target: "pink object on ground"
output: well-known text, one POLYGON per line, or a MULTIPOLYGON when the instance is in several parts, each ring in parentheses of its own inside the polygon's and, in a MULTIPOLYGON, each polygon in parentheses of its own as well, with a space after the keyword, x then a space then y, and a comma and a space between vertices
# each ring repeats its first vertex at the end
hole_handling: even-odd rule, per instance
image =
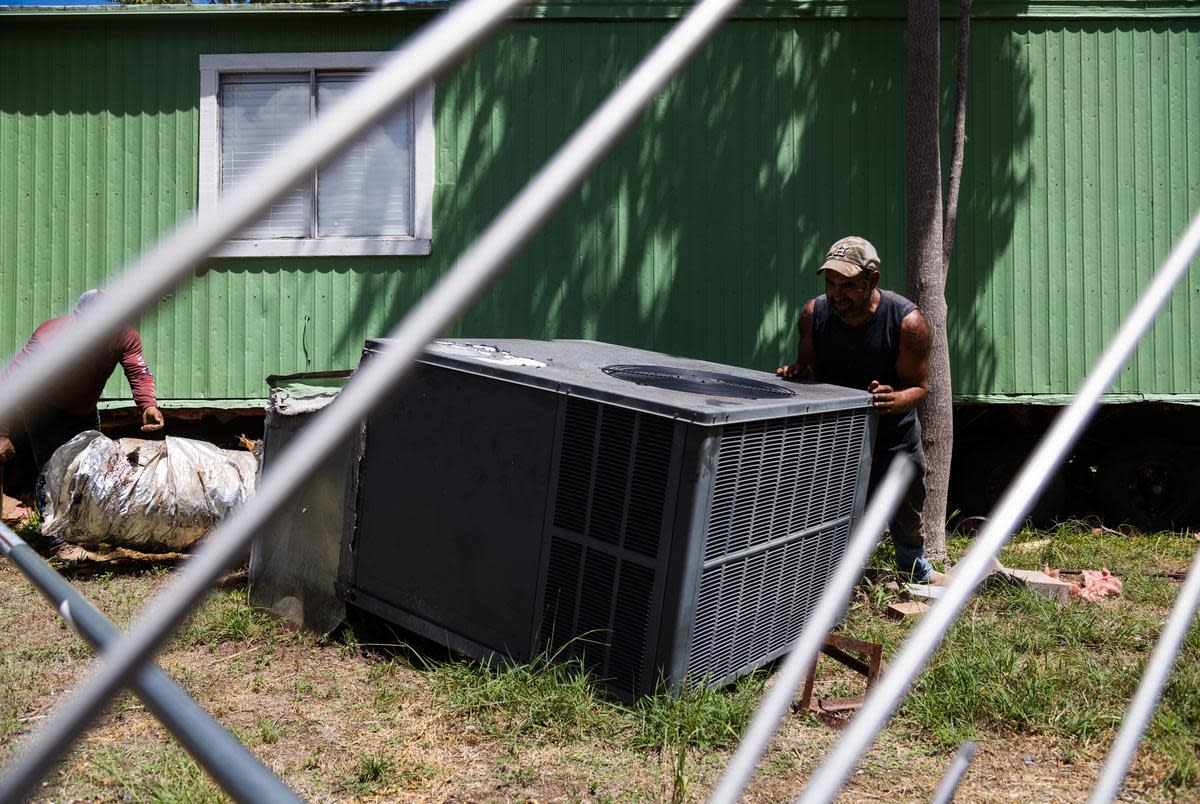
MULTIPOLYGON (((1122 594, 1123 583, 1107 569, 1103 568, 1099 570, 1081 570, 1081 582, 1069 581, 1068 594, 1079 597, 1085 600, 1096 601, 1111 594, 1115 596, 1122 594)), ((1044 573, 1051 577, 1058 578, 1060 574, 1059 570, 1053 570, 1046 566, 1044 573)))

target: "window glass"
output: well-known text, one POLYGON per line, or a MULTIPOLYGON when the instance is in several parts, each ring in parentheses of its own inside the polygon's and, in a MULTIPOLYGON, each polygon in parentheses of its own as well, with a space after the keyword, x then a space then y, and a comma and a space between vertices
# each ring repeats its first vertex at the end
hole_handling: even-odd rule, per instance
MULTIPOLYGON (((297 186, 256 221, 220 246, 218 257, 414 256, 431 254, 435 165, 434 85, 427 81, 396 105, 386 119, 362 133, 355 144, 340 149, 326 166, 310 170, 297 186)), ((198 181, 198 212, 202 221, 217 213, 223 197, 275 159, 317 117, 342 104, 368 72, 388 60, 386 52, 338 52, 200 54, 198 181)))
MULTIPOLYGON (((297 132, 308 123, 311 106, 310 78, 307 73, 248 73, 222 76, 220 94, 220 190, 226 193, 270 158, 297 132)), ((308 183, 294 189, 274 205, 264 217, 239 234, 240 239, 264 238, 310 237, 312 229, 312 186, 308 183)))
MULTIPOLYGON (((414 232, 412 209, 413 167, 413 122, 411 104, 404 104, 402 108, 349 148, 335 161, 321 170, 317 177, 317 236, 355 237, 360 236, 411 236, 414 232)), ((358 75, 317 74, 317 114, 333 106, 350 92, 358 75)))

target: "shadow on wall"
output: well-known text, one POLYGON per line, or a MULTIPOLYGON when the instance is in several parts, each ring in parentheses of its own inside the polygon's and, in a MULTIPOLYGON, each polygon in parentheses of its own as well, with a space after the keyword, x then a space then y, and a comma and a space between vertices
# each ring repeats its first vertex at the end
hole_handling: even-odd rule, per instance
MULTIPOLYGON (((882 254, 885 287, 904 289, 904 20, 754 21, 729 22, 653 105, 581 188, 454 330, 460 336, 591 338, 769 370, 794 356, 796 315, 806 299, 821 291, 816 271, 827 244, 851 231, 872 238, 882 254)), ((439 90, 439 138, 447 137, 458 161, 438 166, 457 178, 439 195, 440 244, 458 253, 667 31, 670 23, 542 23, 516 25, 439 90)), ((973 65, 990 62, 972 81, 972 124, 955 262, 949 295, 956 366, 973 384, 986 382, 997 360, 970 307, 1012 238, 1014 211, 1025 191, 1028 174, 1008 157, 1030 133, 1029 111, 1014 99, 1026 98, 1029 79, 1013 43, 991 50, 985 33, 973 65), (1010 110, 1003 127, 996 121, 996 94, 1010 110), (1006 73, 1003 92, 993 82, 1006 73)), ((953 22, 948 20, 943 81, 953 83, 953 22)), ((944 105, 947 131, 953 111, 949 85, 944 105)))
MULTIPOLYGON (((1014 355, 997 355, 997 344, 1011 344, 1013 313, 993 308, 998 304, 1029 308, 1032 288, 1040 284, 1015 269, 1022 249, 1028 262, 1029 242, 1016 242, 1017 210, 1029 194, 1033 169, 1025 157, 1033 129, 1032 84, 1026 36, 1012 28, 1010 21, 976 21, 972 22, 966 145, 956 238, 947 285, 949 340, 955 389, 992 389, 998 380, 997 371, 1013 372, 1014 355)), ((943 119, 943 156, 949 159, 953 118, 953 64, 943 64, 943 119)), ((957 21, 944 21, 943 54, 953 59, 954 37, 944 29, 957 26, 957 21)), ((1047 271, 1050 265, 1045 259, 1041 265, 1027 265, 1026 271, 1047 271)), ((1009 388, 1013 385, 1011 376, 1002 378, 1009 388)))
MULTIPOLYGON (((803 303, 822 289, 815 271, 828 244, 850 232, 870 237, 883 257, 883 286, 904 290, 904 19, 732 20, 717 33, 491 287, 447 334, 465 337, 589 338, 768 370, 794 357, 796 316, 803 303)), ((261 362, 265 373, 341 368, 355 364, 364 338, 385 334, 669 30, 671 21, 515 21, 436 86, 437 169, 433 253, 427 258, 231 262, 226 267, 229 295, 246 285, 269 322, 262 358, 248 361, 247 382, 261 362), (275 352, 284 364, 266 367, 275 352)), ((987 388, 996 377, 1004 316, 985 307, 997 303, 1019 304, 1023 286, 1012 270, 1016 210, 1029 189, 1030 167, 1020 159, 1032 128, 1029 63, 1021 37, 1007 21, 976 21, 973 26, 967 157, 948 300, 956 387, 987 388), (1013 285, 1009 294, 994 293, 996 282, 1013 285)), ((943 23, 943 159, 950 158, 955 20, 943 23)))
MULTIPOLYGON (((805 300, 821 290, 815 272, 826 245, 851 231, 872 238, 882 254, 885 287, 904 288, 904 20, 852 19, 736 20, 725 25, 523 252, 504 275, 448 333, 462 336, 592 338, 768 370, 793 357, 795 316, 805 300)), ((216 261, 199 281, 179 290, 143 326, 172 398, 254 395, 266 374, 348 367, 356 363, 364 338, 385 334, 671 27, 671 21, 516 20, 437 85, 435 235, 430 257, 216 261)), ((1028 170, 1010 157, 1029 135, 1028 64, 1006 22, 975 24, 970 137, 950 302, 955 369, 962 381, 984 386, 998 361, 974 307, 994 267, 1008 257, 1016 207, 1028 181, 1028 170)), ((197 51, 377 49, 392 46, 415 28, 415 18, 379 15, 339 19, 336 32, 310 20, 225 30, 225 44, 179 34, 165 40, 186 64, 173 79, 142 75, 145 55, 107 64, 111 87, 100 106, 119 117, 171 108, 178 142, 170 169, 110 187, 102 178, 87 178, 88 198, 140 196, 144 209, 122 218, 104 204, 89 202, 79 231, 121 230, 96 238, 103 274, 188 205, 194 160, 190 112, 196 90, 195 60, 197 51)), ((81 111, 102 102, 73 90, 50 105, 81 111)), ((3 108, 39 109, 34 93, 2 93, 3 108)), ((945 21, 944 82, 953 81, 953 20, 945 21)), ((72 224, 65 214, 52 219, 51 234, 72 224)), ((85 116, 77 115, 77 135, 90 138, 85 116)), ((32 270, 60 271, 42 258, 32 270)))

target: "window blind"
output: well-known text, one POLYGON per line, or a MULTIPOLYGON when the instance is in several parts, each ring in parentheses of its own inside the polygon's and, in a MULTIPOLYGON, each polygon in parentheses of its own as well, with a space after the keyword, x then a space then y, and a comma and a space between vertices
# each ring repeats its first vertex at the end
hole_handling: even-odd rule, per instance
MULTIPOLYGON (((310 77, 308 73, 247 73, 222 76, 220 91, 220 191, 224 192, 236 186, 272 156, 309 121, 311 105, 310 77)), ((242 232, 239 237, 247 239, 262 238, 310 237, 312 230, 312 188, 310 183, 294 189, 273 205, 263 217, 242 232)))
MULTIPOLYGON (((318 236, 352 237, 371 236, 401 236, 413 234, 413 120, 411 104, 405 104, 400 110, 371 131, 317 174, 318 236)), ((329 108, 351 91, 358 75, 317 74, 317 114, 329 108)))
MULTIPOLYGON (((238 236, 242 239, 283 238, 413 236, 414 120, 411 102, 375 128, 304 185, 293 190, 238 236)), ((359 75, 348 73, 316 73, 315 85, 310 72, 224 74, 220 86, 220 189, 222 193, 236 186, 277 152, 287 140, 308 123, 314 104, 318 113, 333 106, 351 90, 359 75)))

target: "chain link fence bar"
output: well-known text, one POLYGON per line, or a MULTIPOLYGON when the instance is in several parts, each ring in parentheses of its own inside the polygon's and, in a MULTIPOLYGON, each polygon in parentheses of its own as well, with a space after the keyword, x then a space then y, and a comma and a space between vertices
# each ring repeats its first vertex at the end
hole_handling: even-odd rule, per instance
POLYGON ((1089 799, 1089 804, 1107 804, 1116 798, 1142 735, 1153 713, 1200 603, 1200 550, 1198 550, 1188 574, 1174 605, 1111 749, 1096 785, 1089 799))
MULTIPOLYGON (((129 631, 59 707, 0 781, 0 801, 19 800, 32 791, 113 696, 184 620, 193 606, 205 596, 220 573, 236 560, 259 529, 282 507, 388 392, 398 384, 427 344, 468 307, 590 170, 648 103, 736 6, 740 0, 702 0, 677 24, 510 203, 389 336, 394 342, 361 368, 339 396, 301 432, 293 444, 280 455, 276 470, 265 472, 255 496, 216 529, 170 585, 150 603, 129 631)), ((70 338, 95 337, 118 320, 115 303, 106 306, 106 318, 94 317, 91 329, 77 328, 70 338)), ((249 219, 252 210, 247 206, 238 211, 249 219)), ((191 264, 189 260, 175 256, 175 264, 191 264)), ((477 2, 460 5, 457 10, 481 5, 477 2)), ((309 139, 305 132, 296 141, 309 139)), ((123 279, 118 288, 134 279, 123 279)))
POLYGON ((914 629, 885 673, 822 763, 807 782, 798 800, 807 803, 832 801, 863 754, 889 718, 979 583, 991 570, 991 562, 1028 513, 1055 468, 1062 462, 1093 414, 1102 394, 1109 388, 1200 249, 1200 212, 1197 213, 1094 366, 1070 405, 1059 416, 999 502, 963 560, 955 566, 950 584, 914 629))
POLYGON ((816 661, 826 635, 833 629, 844 612, 854 588, 862 577, 862 571, 883 531, 912 482, 915 472, 914 464, 903 455, 897 455, 851 536, 845 554, 803 629, 777 673, 773 684, 764 697, 709 799, 710 804, 736 804, 784 716, 790 709, 796 690, 816 661))
MULTIPOLYGON (((268 769, 258 761, 244 745, 210 715, 160 668, 148 664, 136 675, 132 688, 159 720, 235 802, 287 802, 293 804, 302 801, 268 769)), ((14 563, 54 607, 63 619, 98 652, 105 651, 120 638, 121 632, 23 540, 7 527, 0 524, 0 552, 14 563)))
POLYGON ((930 804, 952 804, 958 787, 976 751, 976 743, 972 741, 966 741, 960 746, 932 798, 930 804))
POLYGON ((279 197, 358 138, 418 88, 454 64, 526 0, 464 0, 437 17, 401 45, 376 71, 363 79, 347 97, 286 143, 280 152, 245 181, 222 198, 213 214, 200 220, 194 215, 163 238, 106 287, 108 294, 48 340, 33 359, 26 360, 0 388, 0 421, 8 420, 23 407, 36 404, 38 395, 87 359, 88 344, 99 343, 155 304, 199 268, 208 255, 259 217, 279 197))

